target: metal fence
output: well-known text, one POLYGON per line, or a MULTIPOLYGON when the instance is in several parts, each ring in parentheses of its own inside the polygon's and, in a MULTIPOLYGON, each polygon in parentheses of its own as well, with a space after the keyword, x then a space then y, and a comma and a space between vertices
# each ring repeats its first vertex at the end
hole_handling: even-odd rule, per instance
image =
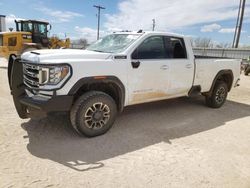
POLYGON ((226 48, 193 48, 194 53, 195 55, 204 56, 218 57, 229 58, 241 59, 245 59, 249 58, 250 54, 250 49, 244 49, 226 48))
POLYGON ((82 49, 87 48, 83 45, 79 44, 70 44, 70 48, 75 49, 82 49))

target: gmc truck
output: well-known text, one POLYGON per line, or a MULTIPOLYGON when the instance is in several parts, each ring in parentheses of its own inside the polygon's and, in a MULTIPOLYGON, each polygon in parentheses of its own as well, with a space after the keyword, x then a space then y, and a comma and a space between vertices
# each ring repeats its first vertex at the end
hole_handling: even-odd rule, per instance
POLYGON ((141 32, 121 32, 111 34, 99 40, 84 50, 67 49, 47 50, 38 50, 24 53, 21 58, 9 62, 8 73, 11 92, 18 115, 22 118, 31 118, 37 116, 45 115, 52 112, 68 112, 72 126, 79 134, 89 137, 97 136, 106 133, 112 126, 118 113, 123 111, 124 107, 131 105, 186 96, 190 96, 194 94, 199 94, 204 96, 206 105, 213 108, 219 108, 225 103, 228 92, 234 87, 239 86, 240 74, 240 60, 232 59, 220 59, 204 57, 196 57, 193 53, 190 38, 176 34, 161 32, 141 32))

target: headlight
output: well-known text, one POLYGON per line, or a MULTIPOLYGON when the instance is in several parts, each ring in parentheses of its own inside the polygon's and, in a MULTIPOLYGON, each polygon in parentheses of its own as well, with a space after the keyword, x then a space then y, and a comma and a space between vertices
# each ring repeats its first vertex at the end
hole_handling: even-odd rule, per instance
POLYGON ((67 65, 59 65, 55 66, 41 67, 39 73, 39 83, 42 85, 56 85, 58 84, 67 77, 69 76, 70 72, 70 67, 67 65))
POLYGON ((56 85, 68 75, 70 71, 69 66, 65 65, 66 66, 56 67, 50 68, 49 73, 49 80, 48 84, 55 85, 56 85))

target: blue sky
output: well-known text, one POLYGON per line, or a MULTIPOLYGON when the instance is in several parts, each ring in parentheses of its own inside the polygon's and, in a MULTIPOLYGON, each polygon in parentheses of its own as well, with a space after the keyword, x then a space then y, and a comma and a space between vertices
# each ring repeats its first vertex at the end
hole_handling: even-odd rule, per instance
MULTIPOLYGON (((42 0, 38 1, 32 0, 0 0, 0 14, 7 16, 7 23, 8 27, 14 27, 14 19, 31 19, 46 20, 50 22, 52 26, 51 35, 55 34, 63 38, 65 33, 72 38, 86 38, 90 41, 95 40, 96 36, 97 17, 96 16, 97 11, 93 6, 94 4, 106 7, 102 12, 101 29, 101 36, 113 31, 122 30, 137 30, 141 28, 149 31, 152 27, 152 19, 156 19, 156 30, 174 32, 192 36, 193 37, 206 37, 211 39, 218 43, 231 43, 233 39, 234 31, 239 0, 185 0, 160 0, 156 1, 148 0, 76 0, 69 1, 65 0, 42 0)), ((250 45, 250 4, 248 3, 246 9, 242 35, 240 43, 246 45, 250 45)))

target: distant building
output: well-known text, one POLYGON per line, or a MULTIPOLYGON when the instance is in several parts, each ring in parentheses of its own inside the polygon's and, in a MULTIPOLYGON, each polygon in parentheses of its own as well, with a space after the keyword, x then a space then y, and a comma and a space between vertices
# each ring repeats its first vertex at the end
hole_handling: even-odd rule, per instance
POLYGON ((6 30, 6 19, 5 21, 6 16, 4 15, 0 15, 0 32, 5 32, 6 30))

